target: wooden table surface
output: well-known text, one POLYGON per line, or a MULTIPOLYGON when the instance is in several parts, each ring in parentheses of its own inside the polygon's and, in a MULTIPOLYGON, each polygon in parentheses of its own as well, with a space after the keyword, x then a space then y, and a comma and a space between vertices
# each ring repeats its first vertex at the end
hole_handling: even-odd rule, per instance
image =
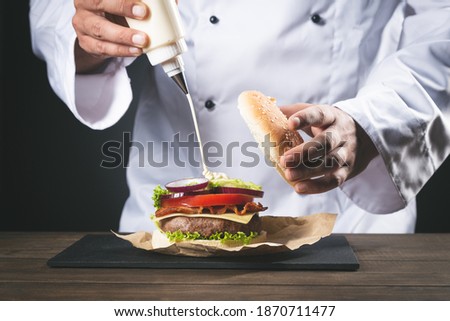
POLYGON ((332 271, 269 271, 235 270, 197 270, 193 269, 175 270, 153 269, 51 268, 46 265, 46 261, 88 233, 36 232, 0 232, 0 300, 450 300, 450 234, 367 235, 346 235, 360 262, 360 269, 352 272, 332 271))

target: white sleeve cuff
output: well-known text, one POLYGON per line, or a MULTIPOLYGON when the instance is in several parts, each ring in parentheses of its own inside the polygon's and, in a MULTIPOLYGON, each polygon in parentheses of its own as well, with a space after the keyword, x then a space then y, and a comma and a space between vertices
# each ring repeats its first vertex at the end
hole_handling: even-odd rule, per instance
MULTIPOLYGON (((394 181, 394 177, 397 173, 391 157, 395 154, 390 154, 387 147, 389 139, 385 139, 380 133, 383 126, 390 126, 385 118, 378 119, 374 115, 388 115, 388 112, 384 113, 380 110, 380 106, 384 105, 391 105, 383 101, 376 109, 371 104, 371 99, 364 100, 359 97, 339 102, 334 105, 348 114, 357 122, 370 138, 378 150, 379 154, 376 158, 372 160, 363 172, 342 184, 341 189, 353 202, 361 208, 371 213, 382 214, 388 214, 399 210, 405 207, 407 202, 404 196, 400 191, 398 186, 394 181), (373 109, 378 112, 372 113, 373 109)), ((387 137, 393 140, 398 139, 397 135, 393 133, 387 137)), ((392 114, 392 119, 402 116, 392 114)))
POLYGON ((343 183, 340 188, 357 206, 371 213, 378 214, 389 214, 399 210, 406 206, 406 202, 401 196, 392 180, 380 155, 377 155, 369 164, 365 170, 355 177, 343 183))
POLYGON ((134 58, 121 58, 111 61, 104 73, 93 75, 76 75, 75 68, 74 46, 76 39, 76 34, 71 22, 75 9, 72 2, 68 1, 59 4, 49 1, 30 1, 30 22, 33 52, 46 62, 49 82, 52 88, 57 95, 68 107, 78 120, 84 124, 94 129, 103 129, 111 126, 119 120, 127 110, 132 99, 132 91, 126 68, 128 64, 132 62, 134 58))
POLYGON ((343 184, 341 188, 352 201, 363 209, 372 213, 385 214, 397 211, 405 207, 408 201, 414 198, 420 188, 432 174, 432 168, 429 158, 423 151, 425 142, 422 135, 417 134, 420 127, 417 120, 394 91, 385 87, 371 86, 373 87, 362 89, 356 98, 339 102, 334 105, 347 113, 357 122, 370 138, 376 147, 379 154, 363 172, 343 184))
POLYGON ((132 99, 132 92, 129 78, 122 58, 111 61, 105 71, 101 74, 83 75, 76 75, 74 87, 75 93, 75 101, 73 105, 69 107, 77 118, 84 124, 94 129, 103 129, 111 126, 119 120, 127 110, 132 99))

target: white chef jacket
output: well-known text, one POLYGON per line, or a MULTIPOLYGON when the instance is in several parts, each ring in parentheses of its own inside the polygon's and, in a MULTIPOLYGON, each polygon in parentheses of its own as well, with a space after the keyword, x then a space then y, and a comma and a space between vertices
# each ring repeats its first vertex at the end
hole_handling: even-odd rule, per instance
MULTIPOLYGON (((414 231, 416 211, 414 197, 450 152, 450 128, 448 120, 450 81, 450 1, 416 1, 242 0, 182 0, 179 4, 189 50, 183 56, 186 66, 186 77, 196 109, 202 139, 208 150, 210 168, 263 186, 265 193, 262 203, 270 208, 263 214, 300 216, 320 212, 338 213, 334 232, 408 233, 414 231), (276 98, 279 105, 303 102, 334 105, 351 115, 368 134, 380 153, 362 173, 329 192, 315 195, 298 195, 263 158, 236 107, 239 93, 252 88, 276 98), (213 109, 204 108, 207 101, 216 105, 213 109), (217 16, 216 24, 210 21, 211 16, 217 16), (224 154, 213 154, 222 147, 224 154)), ((201 176, 201 166, 189 164, 189 148, 164 149, 176 140, 187 141, 194 130, 186 98, 159 66, 152 67, 148 64, 132 72, 127 67, 133 59, 115 58, 103 73, 94 75, 75 75, 73 47, 76 36, 70 21, 75 11, 70 0, 31 0, 30 18, 34 53, 47 61, 49 83, 79 121, 94 129, 103 129, 113 125, 120 119, 134 98, 138 105, 127 173, 130 195, 124 207, 119 230, 126 232, 155 229, 149 217, 154 210, 151 198, 153 187, 179 178, 201 176), (167 164, 162 167, 156 163, 163 162, 166 154, 167 164)), ((199 161, 199 148, 194 158, 199 161)))

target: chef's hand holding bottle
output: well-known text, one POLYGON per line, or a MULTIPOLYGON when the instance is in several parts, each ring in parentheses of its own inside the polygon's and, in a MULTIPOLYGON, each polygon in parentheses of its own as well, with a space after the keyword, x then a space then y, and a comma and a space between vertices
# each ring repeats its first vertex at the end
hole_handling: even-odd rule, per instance
POLYGON ((82 0, 74 0, 76 12, 72 20, 73 26, 77 35, 77 41, 75 47, 75 56, 77 73, 92 73, 99 72, 106 63, 107 59, 113 57, 137 57, 143 53, 143 48, 147 47, 150 42, 149 36, 144 32, 128 28, 124 17, 127 17, 139 20, 146 19, 151 13, 150 9, 147 5, 140 1, 132 0, 104 0, 100 1, 82 0))

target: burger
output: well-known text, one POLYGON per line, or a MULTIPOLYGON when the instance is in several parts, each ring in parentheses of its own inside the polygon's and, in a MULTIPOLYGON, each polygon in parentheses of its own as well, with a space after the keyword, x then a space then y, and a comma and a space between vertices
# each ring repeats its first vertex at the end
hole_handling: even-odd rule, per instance
POLYGON ((255 198, 262 198, 264 194, 261 187, 253 183, 235 179, 224 178, 211 180, 202 177, 177 180, 166 184, 165 188, 158 186, 154 189, 153 196, 154 206, 156 210, 152 218, 161 233, 171 242, 194 241, 204 240, 209 241, 216 241, 227 244, 242 245, 251 243, 263 236, 261 220, 258 214, 267 209, 259 202, 255 202, 255 198))
MULTIPOLYGON (((154 235, 161 237, 172 242, 193 241, 201 241, 240 244, 247 244, 264 240, 264 234, 259 213, 268 209, 259 202, 255 202, 255 198, 262 198, 264 194, 261 187, 255 184, 237 179, 222 178, 209 180, 203 177, 177 180, 166 184, 165 188, 158 186, 154 189, 153 200, 156 211, 153 219, 159 229, 154 235)), ((238 97, 238 109, 254 138, 260 145, 265 157, 270 161, 284 179, 284 173, 279 164, 279 158, 287 150, 302 143, 302 139, 298 132, 288 128, 288 120, 278 107, 275 100, 257 91, 244 91, 238 97), (269 148, 263 148, 263 142, 267 142, 267 134, 271 143, 269 148)))

